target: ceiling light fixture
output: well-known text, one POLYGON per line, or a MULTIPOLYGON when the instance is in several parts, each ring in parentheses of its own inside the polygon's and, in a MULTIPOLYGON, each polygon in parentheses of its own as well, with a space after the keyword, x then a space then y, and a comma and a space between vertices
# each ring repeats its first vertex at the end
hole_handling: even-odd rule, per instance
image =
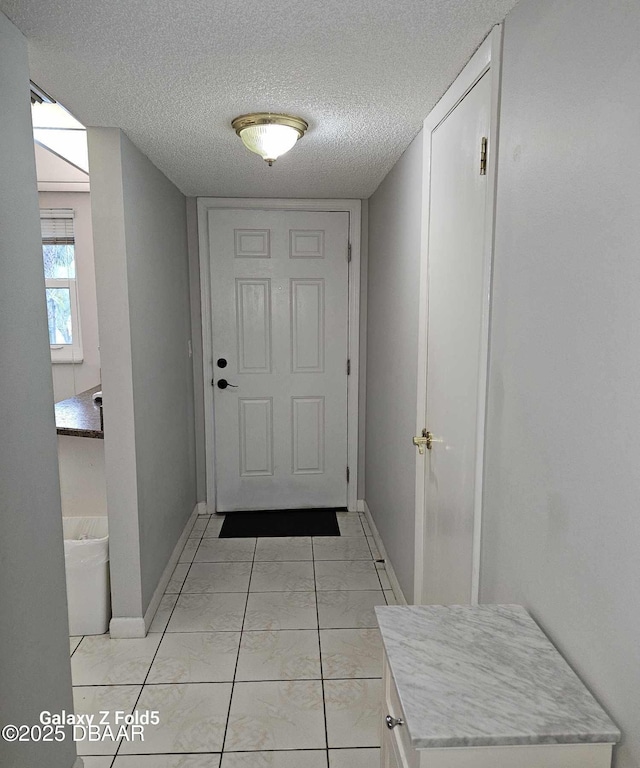
POLYGON ((307 122, 301 118, 285 114, 259 113, 253 113, 236 117, 232 122, 232 126, 247 148, 251 151, 259 155, 271 166, 276 159, 291 149, 304 134, 308 128, 307 122))

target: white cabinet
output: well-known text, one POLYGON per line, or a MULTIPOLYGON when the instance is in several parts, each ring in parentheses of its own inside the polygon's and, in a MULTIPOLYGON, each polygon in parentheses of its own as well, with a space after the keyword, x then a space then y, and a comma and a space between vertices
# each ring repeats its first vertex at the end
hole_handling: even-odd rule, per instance
POLYGON ((383 737, 381 743, 381 764, 382 768, 403 768, 400 757, 397 753, 395 744, 392 735, 383 734, 383 737))
POLYGON ((383 680, 383 699, 381 732, 381 768, 516 768, 597 768, 611 768, 612 744, 565 744, 434 748, 416 749, 411 746, 410 725, 405 718, 387 659, 385 654, 383 680), (387 724, 388 717, 393 719, 387 724))
POLYGON ((62 512, 62 517, 98 517, 107 516, 106 486, 104 456, 104 440, 100 439, 58 434, 58 456, 62 512))
POLYGON ((377 606, 376 613, 385 651, 383 679, 383 708, 381 722, 382 768, 552 768, 610 768, 613 746, 621 739, 619 730, 525 609, 519 605, 433 606, 377 606))
POLYGON ((385 654, 384 661, 383 684, 383 693, 381 750, 382 764, 383 768, 419 768, 419 753, 411 747, 403 712, 387 659, 385 654))

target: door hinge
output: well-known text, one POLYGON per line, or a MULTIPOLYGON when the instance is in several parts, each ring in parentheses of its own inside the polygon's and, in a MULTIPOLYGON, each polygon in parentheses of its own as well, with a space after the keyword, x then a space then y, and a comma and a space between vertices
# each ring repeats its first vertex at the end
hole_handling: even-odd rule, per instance
POLYGON ((487 169, 487 138, 483 136, 481 140, 480 163, 480 175, 486 175, 487 169))
POLYGON ((347 361, 347 375, 349 376, 351 373, 351 363, 349 358, 347 361))
POLYGON ((350 241, 348 244, 348 255, 347 259, 348 263, 350 263, 352 259, 352 247, 350 241))
POLYGON ((348 466, 346 468, 346 480, 348 484, 350 480, 350 470, 348 466))

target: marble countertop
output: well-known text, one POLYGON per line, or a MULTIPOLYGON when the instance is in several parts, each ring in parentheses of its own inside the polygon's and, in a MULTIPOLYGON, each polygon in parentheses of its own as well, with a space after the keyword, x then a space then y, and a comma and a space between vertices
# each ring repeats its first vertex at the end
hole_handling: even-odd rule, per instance
POLYGON ((386 653, 404 712, 406 724, 413 748, 593 743, 617 743, 621 733, 523 607, 515 605, 482 605, 478 606, 401 606, 377 607, 376 611, 386 653))
POLYGON ((56 427, 58 435, 64 435, 103 439, 104 437, 101 409, 97 404, 93 403, 92 397, 95 392, 100 390, 100 386, 96 386, 71 398, 55 403, 55 417, 56 427))

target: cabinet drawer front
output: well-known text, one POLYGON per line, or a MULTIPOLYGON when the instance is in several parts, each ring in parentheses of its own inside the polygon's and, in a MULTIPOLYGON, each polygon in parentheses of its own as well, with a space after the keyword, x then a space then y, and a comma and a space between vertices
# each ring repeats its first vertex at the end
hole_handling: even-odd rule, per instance
POLYGON ((419 752, 422 758, 421 768, 610 768, 612 744, 586 744, 560 745, 530 745, 424 749, 419 752))

